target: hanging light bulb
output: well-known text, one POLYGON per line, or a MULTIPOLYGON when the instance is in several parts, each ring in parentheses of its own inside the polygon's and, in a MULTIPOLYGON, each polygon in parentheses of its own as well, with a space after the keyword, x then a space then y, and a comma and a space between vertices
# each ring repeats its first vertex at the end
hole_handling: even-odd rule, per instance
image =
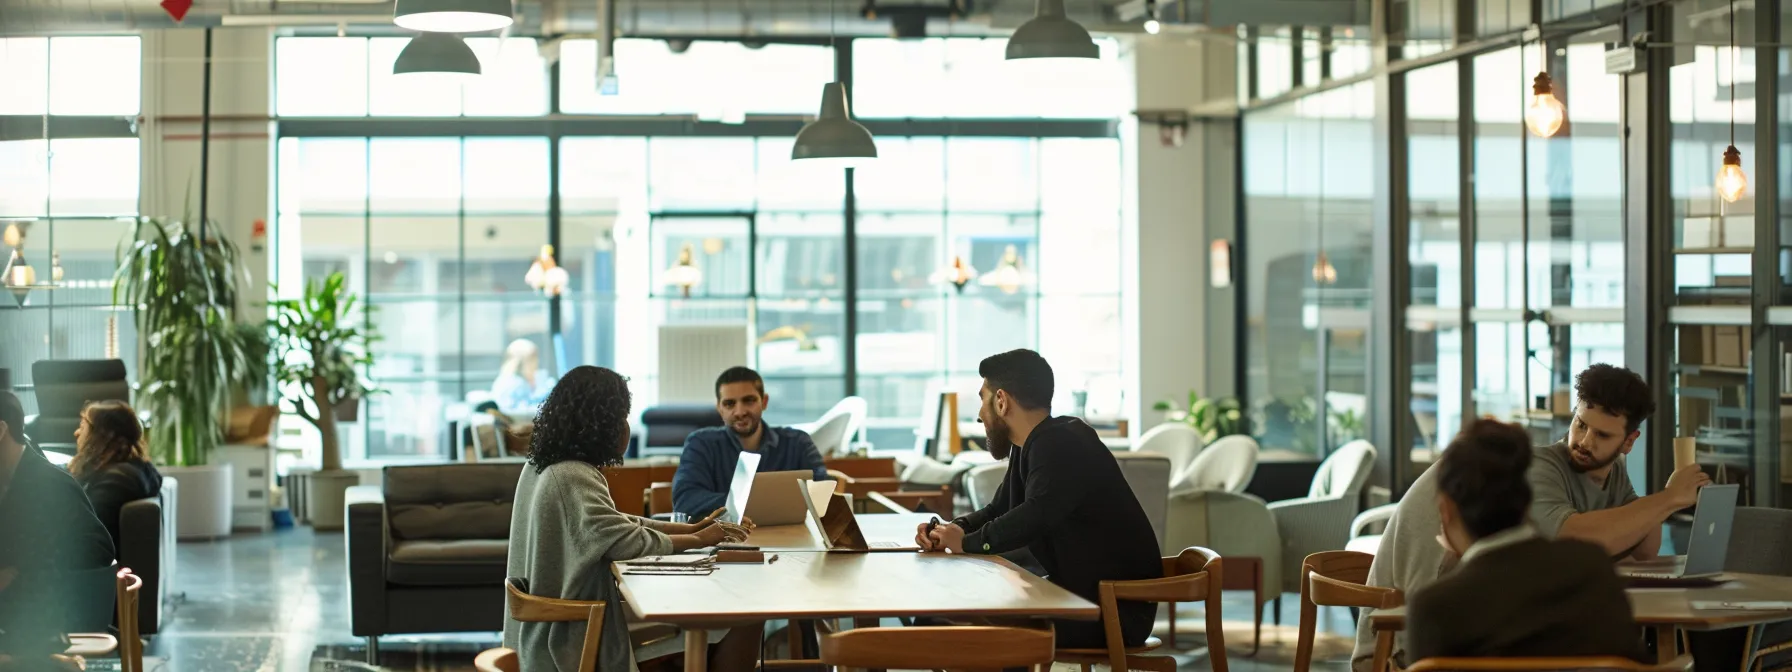
POLYGON ((1319 251, 1311 274, 1316 284, 1327 285, 1334 284, 1337 279, 1337 270, 1330 261, 1328 255, 1323 251, 1319 251))
POLYGON ((1730 105, 1731 119, 1730 124, 1731 140, 1722 157, 1722 163, 1716 179, 1716 187, 1720 196, 1727 202, 1734 203, 1742 196, 1748 185, 1747 177, 1742 167, 1740 152, 1734 144, 1735 128, 1735 91, 1738 86, 1736 74, 1736 53, 1738 49, 1735 37, 1735 2, 1731 0, 1730 7, 1730 25, 1732 41, 1731 85, 1730 90, 1731 96, 1730 105))
POLYGON ((22 247, 22 242, 24 235, 23 230, 18 222, 12 222, 7 225, 3 235, 3 239, 6 246, 15 248, 22 247))
POLYGON ((1142 25, 1146 33, 1153 35, 1159 34, 1161 30, 1161 24, 1158 18, 1158 14, 1155 0, 1147 0, 1146 5, 1146 19, 1142 25))
POLYGON ((569 277, 566 271, 558 266, 554 258, 554 249, 552 245, 543 245, 540 254, 534 261, 525 276, 525 282, 532 288, 541 292, 544 296, 553 297, 561 294, 569 282, 569 277))
POLYGON ((52 257, 51 274, 51 284, 60 285, 63 281, 65 274, 63 266, 61 265, 59 253, 53 253, 52 257))
POLYGON ((690 297, 691 288, 702 282, 702 270, 695 266, 693 258, 693 246, 687 242, 682 248, 674 265, 665 272, 663 278, 666 285, 680 287, 683 297, 690 297))
POLYGON ((1532 96, 1525 113, 1525 122, 1530 131, 1539 137, 1551 137, 1559 130, 1565 119, 1565 110, 1560 100, 1554 96, 1552 80, 1547 72, 1539 72, 1534 79, 1532 96))
POLYGON ((997 269, 981 277, 979 281, 981 285, 996 287, 1008 294, 1015 294, 1020 287, 1028 282, 1029 276, 1020 268, 1020 259, 1015 245, 1008 245, 1005 250, 1003 257, 997 269))
POLYGON ((977 277, 978 273, 975 268, 964 262, 963 258, 955 255, 949 264, 935 271, 930 278, 930 282, 937 284, 950 284, 961 294, 965 286, 977 277))

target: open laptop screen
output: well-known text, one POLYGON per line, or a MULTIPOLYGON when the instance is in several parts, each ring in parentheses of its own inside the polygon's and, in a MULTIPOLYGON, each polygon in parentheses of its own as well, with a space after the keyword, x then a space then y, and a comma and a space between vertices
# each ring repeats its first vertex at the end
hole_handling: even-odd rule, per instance
POLYGON ((725 502, 725 518, 730 522, 740 522, 747 508, 747 503, 759 464, 761 456, 756 453, 742 451, 739 456, 729 492, 725 502))

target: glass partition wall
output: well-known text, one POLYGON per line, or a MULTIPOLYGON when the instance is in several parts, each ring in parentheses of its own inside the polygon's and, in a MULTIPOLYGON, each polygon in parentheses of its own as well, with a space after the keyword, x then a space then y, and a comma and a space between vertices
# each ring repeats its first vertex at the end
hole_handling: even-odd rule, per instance
POLYGON ((1744 484, 1746 504, 1785 505, 1792 452, 1779 425, 1791 398, 1792 252, 1785 251, 1788 133, 1758 143, 1757 118, 1786 130, 1792 104, 1777 80, 1754 73, 1792 68, 1791 50, 1760 54, 1752 45, 1784 33, 1778 8, 1746 6, 1736 18, 1734 45, 1727 4, 1689 1, 1642 8, 1607 2, 1544 2, 1540 27, 1531 31, 1533 3, 1477 0, 1470 3, 1404 3, 1405 18, 1369 72, 1335 81, 1303 82, 1298 64, 1274 55, 1295 32, 1251 25, 1241 54, 1243 239, 1246 297, 1240 389, 1248 390, 1254 432, 1267 450, 1284 448, 1320 457, 1352 436, 1337 419, 1352 394, 1365 397, 1361 434, 1400 449, 1382 452, 1393 478, 1380 483, 1398 493, 1435 459, 1467 417, 1490 416, 1525 425, 1539 445, 1561 439, 1574 413, 1574 376, 1593 362, 1627 366, 1641 372, 1655 389, 1660 409, 1625 465, 1644 491, 1656 489, 1671 469, 1671 438, 1694 438, 1700 462, 1717 480, 1744 484), (1361 305, 1366 384, 1336 369, 1349 341, 1349 289, 1394 286, 1399 292, 1367 291, 1361 305), (1543 137, 1526 127, 1537 72, 1547 71, 1566 115, 1558 131, 1543 137), (1752 186, 1732 203, 1718 195, 1716 176, 1733 134, 1752 186), (1354 94, 1372 102, 1359 142, 1346 139, 1351 107, 1338 98, 1354 94), (1608 59, 1608 50, 1642 36, 1636 66, 1608 59), (1395 240, 1387 267, 1375 263, 1370 240, 1395 240), (1363 269, 1340 246, 1363 240, 1363 269), (1378 379, 1400 388, 1398 395, 1375 389, 1378 379), (1644 208, 1659 193, 1660 209, 1644 208))

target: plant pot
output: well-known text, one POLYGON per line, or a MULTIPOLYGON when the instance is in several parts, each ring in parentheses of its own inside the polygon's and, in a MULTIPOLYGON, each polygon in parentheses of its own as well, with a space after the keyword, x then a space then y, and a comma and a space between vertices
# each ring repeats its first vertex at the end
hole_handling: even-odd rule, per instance
POLYGON ((232 528, 232 488, 233 474, 230 465, 208 465, 189 467, 162 467, 160 472, 179 481, 176 524, 177 538, 181 540, 215 539, 229 536, 232 528))
POLYGON ((344 526, 346 489, 359 484, 359 475, 355 472, 347 470, 313 472, 305 481, 308 490, 306 497, 309 522, 315 530, 341 530, 344 526))
POLYGON ((362 399, 358 397, 350 397, 339 402, 335 407, 334 415, 336 420, 340 422, 353 423, 358 421, 358 414, 361 404, 362 399))

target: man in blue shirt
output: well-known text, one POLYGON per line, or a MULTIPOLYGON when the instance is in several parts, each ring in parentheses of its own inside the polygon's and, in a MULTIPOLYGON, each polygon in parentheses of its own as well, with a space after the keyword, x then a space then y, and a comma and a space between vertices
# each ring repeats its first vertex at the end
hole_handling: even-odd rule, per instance
POLYGON ((761 376, 747 367, 733 367, 723 372, 716 382, 717 409, 723 418, 726 426, 696 430, 687 437, 679 466, 673 480, 673 502, 675 511, 699 520, 725 505, 741 451, 755 452, 761 456, 758 472, 812 470, 815 480, 829 480, 823 460, 811 437, 803 431, 786 427, 770 427, 763 422, 762 416, 769 403, 761 376))

